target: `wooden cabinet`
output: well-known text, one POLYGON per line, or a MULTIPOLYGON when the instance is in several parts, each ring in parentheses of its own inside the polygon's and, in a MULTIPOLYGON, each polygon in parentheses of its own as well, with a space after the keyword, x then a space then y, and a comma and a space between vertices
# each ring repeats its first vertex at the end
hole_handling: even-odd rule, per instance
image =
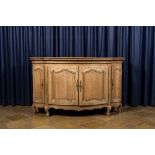
POLYGON ((107 113, 109 116, 112 106, 119 112, 121 108, 122 80, 122 63, 124 58, 120 57, 112 58, 97 58, 85 57, 87 58, 81 57, 32 57, 33 75, 33 108, 36 113, 39 108, 45 108, 46 115, 49 115, 49 108, 63 109, 72 110, 82 110, 100 108, 107 107, 107 113))

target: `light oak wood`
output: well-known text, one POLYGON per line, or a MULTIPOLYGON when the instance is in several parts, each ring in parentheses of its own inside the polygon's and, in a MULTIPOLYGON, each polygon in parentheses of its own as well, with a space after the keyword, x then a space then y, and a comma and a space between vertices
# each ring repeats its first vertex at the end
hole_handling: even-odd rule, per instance
POLYGON ((79 104, 80 106, 97 105, 108 104, 108 79, 109 73, 108 65, 106 64, 91 64, 87 65, 80 65, 79 72, 79 80, 80 84, 79 93, 79 104))
POLYGON ((121 102, 121 98, 122 86, 122 65, 118 63, 119 64, 115 63, 112 65, 112 101, 110 102, 121 102))
POLYGON ((48 67, 48 73, 47 77, 48 85, 47 97, 48 97, 47 103, 49 104, 58 105, 78 105, 78 92, 76 86, 78 79, 78 66, 76 65, 62 65, 58 64, 56 65, 50 64, 45 67, 48 67))
POLYGON ((32 59, 31 57, 33 69, 33 103, 34 113, 38 112, 38 108, 44 108, 48 117, 49 115, 49 108, 79 110, 83 110, 90 109, 107 107, 107 115, 109 115, 113 106, 119 113, 121 111, 122 85, 122 63, 124 58, 120 57, 112 58, 103 58, 81 57, 54 57, 56 58, 50 57, 33 57, 32 59))
POLYGON ((43 104, 44 102, 44 65, 42 64, 34 64, 33 67, 33 102, 35 103, 39 103, 43 104))

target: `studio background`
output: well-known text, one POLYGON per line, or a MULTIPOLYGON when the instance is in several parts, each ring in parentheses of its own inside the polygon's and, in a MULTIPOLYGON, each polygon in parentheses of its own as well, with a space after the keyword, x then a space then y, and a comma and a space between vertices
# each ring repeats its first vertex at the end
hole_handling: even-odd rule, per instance
POLYGON ((31 63, 29 59, 30 57, 53 56, 61 57, 65 56, 102 57, 113 57, 117 56, 126 57, 123 66, 123 92, 122 99, 123 105, 137 106, 138 105, 145 105, 155 106, 155 35, 155 27, 91 27, 71 27, 21 27, 15 26, 17 27, 0 27, 0 104, 5 105, 32 105, 32 76, 31 63))

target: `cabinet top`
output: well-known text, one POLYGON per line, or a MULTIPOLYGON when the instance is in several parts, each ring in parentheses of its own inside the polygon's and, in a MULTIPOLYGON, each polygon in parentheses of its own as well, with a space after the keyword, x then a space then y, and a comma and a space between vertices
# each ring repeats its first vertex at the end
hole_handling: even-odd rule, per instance
POLYGON ((61 60, 66 61, 104 61, 102 60, 109 61, 123 61, 126 59, 123 57, 30 57, 30 60, 35 61, 63 61, 61 60))

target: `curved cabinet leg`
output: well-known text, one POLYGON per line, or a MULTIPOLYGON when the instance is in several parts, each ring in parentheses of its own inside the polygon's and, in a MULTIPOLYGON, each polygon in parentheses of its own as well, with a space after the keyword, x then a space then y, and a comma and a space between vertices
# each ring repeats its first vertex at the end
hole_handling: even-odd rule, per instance
POLYGON ((119 114, 122 110, 122 105, 120 105, 119 107, 118 105, 117 111, 119 114))
POLYGON ((49 108, 47 107, 43 108, 45 109, 46 115, 47 116, 49 116, 49 108))
POLYGON ((38 113, 37 112, 36 106, 33 105, 32 108, 34 114, 38 113))
POLYGON ((111 105, 108 105, 107 108, 107 113, 105 114, 110 115, 110 112, 112 108, 111 105))

